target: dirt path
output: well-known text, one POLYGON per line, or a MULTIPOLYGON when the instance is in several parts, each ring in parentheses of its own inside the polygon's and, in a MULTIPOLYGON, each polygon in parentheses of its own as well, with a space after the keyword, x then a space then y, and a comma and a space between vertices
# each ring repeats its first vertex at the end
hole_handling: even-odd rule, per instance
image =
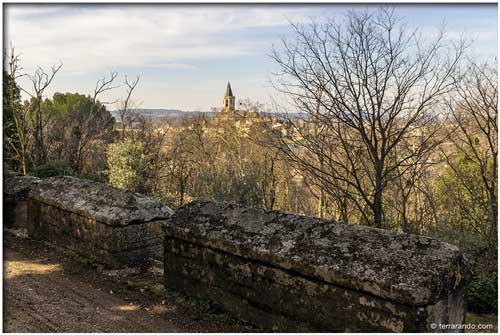
POLYGON ((4 275, 4 305, 9 307, 5 309, 5 331, 12 332, 174 332, 179 331, 178 327, 158 317, 154 317, 137 306, 109 293, 98 289, 91 284, 81 280, 74 276, 64 274, 60 264, 48 262, 44 259, 31 259, 27 256, 13 250, 5 248, 4 275))
POLYGON ((162 287, 161 294, 151 292, 147 288, 144 277, 137 276, 138 286, 133 283, 133 276, 128 276, 122 281, 108 277, 105 273, 65 255, 49 246, 25 239, 10 237, 4 240, 4 287, 3 316, 5 332, 169 332, 238 332, 253 331, 248 326, 217 312, 212 312, 212 307, 191 298, 164 290, 158 278, 154 279, 155 286, 162 287))

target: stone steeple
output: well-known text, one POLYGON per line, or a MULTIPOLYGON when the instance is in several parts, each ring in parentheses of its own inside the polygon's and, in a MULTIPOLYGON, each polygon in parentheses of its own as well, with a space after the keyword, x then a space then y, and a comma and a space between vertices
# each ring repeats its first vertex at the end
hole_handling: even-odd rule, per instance
POLYGON ((232 90, 231 87, 230 82, 228 82, 226 90, 225 96, 233 96, 232 90))
POLYGON ((223 98, 223 111, 228 112, 234 112, 235 110, 235 95, 234 97, 232 91, 231 86, 229 81, 226 88, 225 96, 223 98))

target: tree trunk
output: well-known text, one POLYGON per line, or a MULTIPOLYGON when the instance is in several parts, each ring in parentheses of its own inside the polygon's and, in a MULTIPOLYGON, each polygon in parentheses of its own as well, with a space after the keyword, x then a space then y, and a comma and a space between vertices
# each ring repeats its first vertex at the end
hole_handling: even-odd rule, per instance
POLYGON ((383 216, 382 195, 382 189, 377 189, 375 193, 373 208, 374 220, 373 225, 378 228, 382 228, 383 226, 383 216))
POLYGON ((383 182, 382 178, 383 166, 383 161, 378 159, 375 163, 375 191, 372 209, 373 209, 373 218, 374 220, 373 225, 378 228, 383 228, 383 202, 382 204, 383 196, 383 182))
POLYGON ((38 98, 35 116, 35 144, 36 142, 35 151, 35 162, 37 166, 41 165, 46 163, 46 157, 44 141, 43 136, 43 123, 41 113, 41 98, 38 98))
POLYGON ((318 203, 318 217, 323 218, 324 218, 324 192, 323 188, 321 188, 318 203))
POLYGON ((490 193, 488 198, 489 208, 490 233, 490 238, 493 243, 497 238, 497 233, 498 215, 497 198, 494 193, 496 193, 494 189, 489 192, 490 193))

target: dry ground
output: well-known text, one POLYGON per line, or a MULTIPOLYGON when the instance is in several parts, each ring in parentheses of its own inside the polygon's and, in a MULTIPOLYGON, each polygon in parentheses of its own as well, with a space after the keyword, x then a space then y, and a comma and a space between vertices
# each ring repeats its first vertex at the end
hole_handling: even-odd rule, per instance
POLYGON ((117 275, 93 265, 77 260, 74 256, 48 245, 13 236, 6 232, 4 236, 4 331, 9 332, 204 332, 241 332, 256 331, 256 329, 230 318, 207 302, 194 299, 164 290, 161 284, 161 275, 150 273, 133 273, 126 276, 117 275))

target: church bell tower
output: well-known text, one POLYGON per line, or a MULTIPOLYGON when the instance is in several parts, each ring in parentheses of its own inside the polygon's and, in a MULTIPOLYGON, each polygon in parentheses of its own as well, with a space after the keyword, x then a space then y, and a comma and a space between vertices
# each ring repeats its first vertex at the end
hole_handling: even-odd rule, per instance
POLYGON ((231 87, 230 82, 228 82, 225 94, 223 98, 223 111, 226 112, 234 112, 235 110, 235 96, 233 95, 231 87))

